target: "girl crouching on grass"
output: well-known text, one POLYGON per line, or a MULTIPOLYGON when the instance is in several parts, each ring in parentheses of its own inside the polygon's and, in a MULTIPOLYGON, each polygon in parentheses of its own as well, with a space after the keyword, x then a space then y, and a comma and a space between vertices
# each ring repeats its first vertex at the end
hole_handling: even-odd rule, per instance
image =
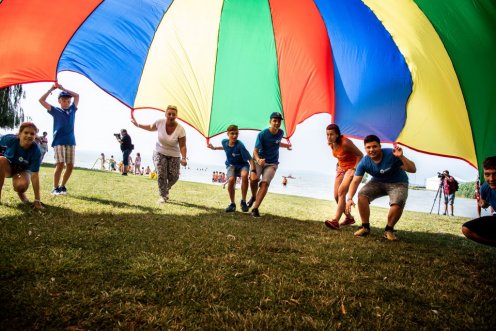
POLYGON ((9 134, 5 135, 0 138, 0 203, 1 201, 1 191, 6 178, 12 178, 13 188, 17 193, 21 201, 27 204, 29 201, 25 193, 29 187, 30 180, 32 183, 34 194, 34 202, 33 207, 37 209, 43 209, 40 199, 40 191, 39 170, 41 162, 41 152, 38 145, 34 142, 38 131, 37 127, 31 122, 23 122, 20 127, 18 134, 9 134))

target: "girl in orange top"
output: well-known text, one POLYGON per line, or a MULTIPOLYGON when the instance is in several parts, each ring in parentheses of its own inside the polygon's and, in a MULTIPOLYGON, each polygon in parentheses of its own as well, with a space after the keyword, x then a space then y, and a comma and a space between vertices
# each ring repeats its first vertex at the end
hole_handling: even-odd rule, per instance
POLYGON ((332 229, 339 229, 340 226, 354 224, 355 220, 351 214, 346 214, 345 209, 346 202, 345 199, 347 193, 357 165, 363 156, 363 154, 350 139, 347 138, 342 135, 339 128, 336 124, 329 124, 326 129, 327 141, 332 150, 333 156, 338 159, 336 170, 336 174, 334 186, 334 197, 337 203, 337 208, 334 218, 325 221, 325 225, 332 229), (346 217, 342 223, 338 222, 344 212, 346 217))

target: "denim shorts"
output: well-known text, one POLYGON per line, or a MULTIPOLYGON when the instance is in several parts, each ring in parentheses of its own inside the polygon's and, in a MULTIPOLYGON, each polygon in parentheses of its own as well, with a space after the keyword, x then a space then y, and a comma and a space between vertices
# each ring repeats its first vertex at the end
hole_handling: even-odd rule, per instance
POLYGON ((368 197, 369 203, 378 198, 384 196, 388 195, 390 199, 389 205, 399 205, 400 207, 404 207, 408 196, 408 183, 385 183, 371 180, 366 184, 361 189, 358 194, 368 197))

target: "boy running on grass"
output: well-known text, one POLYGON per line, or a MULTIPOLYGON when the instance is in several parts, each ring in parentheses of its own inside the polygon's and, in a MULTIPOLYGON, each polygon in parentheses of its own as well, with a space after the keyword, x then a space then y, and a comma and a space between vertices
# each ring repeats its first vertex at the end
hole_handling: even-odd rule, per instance
POLYGON ((56 164, 54 175, 54 186, 51 193, 54 195, 67 195, 66 185, 71 175, 74 166, 75 158, 75 146, 76 144, 74 132, 75 117, 79 100, 79 95, 75 92, 66 89, 61 85, 56 83, 38 100, 53 118, 53 139, 52 146, 54 149, 56 164), (60 89, 58 100, 60 107, 53 106, 46 101, 49 94, 56 89, 60 89), (65 173, 62 175, 65 164, 65 173), (62 183, 59 181, 62 176, 62 183))
POLYGON ((257 137, 253 154, 255 162, 255 169, 251 169, 251 184, 252 196, 248 204, 250 208, 253 203, 252 217, 260 217, 259 208, 268 190, 270 183, 274 177, 278 167, 279 161, 279 148, 284 147, 291 151, 291 144, 281 143, 284 133, 280 128, 283 118, 279 112, 273 112, 270 117, 270 127, 261 131, 257 137), (260 177, 262 178, 259 186, 260 177))
POLYGON ((241 190, 242 198, 240 202, 241 208, 243 212, 248 212, 249 209, 246 202, 246 198, 248 187, 248 175, 250 167, 254 170, 254 163, 252 158, 243 143, 238 140, 239 131, 237 125, 230 125, 227 130, 228 139, 222 139, 222 147, 214 147, 210 142, 207 147, 213 150, 224 150, 227 158, 225 162, 227 169, 227 173, 228 191, 231 203, 225 210, 227 212, 233 212, 236 210, 235 197, 235 185, 237 177, 241 177, 241 190))

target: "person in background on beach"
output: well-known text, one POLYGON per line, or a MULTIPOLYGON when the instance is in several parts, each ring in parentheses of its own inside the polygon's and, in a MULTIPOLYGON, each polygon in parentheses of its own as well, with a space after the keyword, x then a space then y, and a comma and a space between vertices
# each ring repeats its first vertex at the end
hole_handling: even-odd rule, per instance
POLYGON ((348 215, 351 211, 351 207, 355 205, 353 198, 362 179, 365 173, 370 174, 372 178, 362 188, 358 194, 358 207, 362 223, 362 226, 353 234, 359 238, 370 234, 370 226, 369 222, 370 214, 370 203, 377 198, 388 195, 390 200, 390 207, 387 220, 387 224, 385 228, 384 238, 394 241, 398 239, 394 232, 394 227, 401 217, 408 195, 408 177, 406 172, 415 173, 416 169, 415 163, 404 156, 402 148, 394 144, 394 148, 381 148, 380 139, 374 135, 369 135, 364 138, 365 151, 367 155, 360 160, 349 188, 345 211, 348 215))
POLYGON ((109 160, 108 159, 109 165, 109 171, 116 171, 116 162, 113 155, 112 154, 109 160))
MULTIPOLYGON (((480 217, 464 223, 462 227, 462 232, 467 238, 479 243, 496 247, 496 215, 492 214, 491 216, 480 217)), ((480 188, 480 194, 479 205, 483 208, 491 207, 496 210, 496 155, 485 159, 483 163, 483 172, 485 181, 480 188)))
POLYGON ((47 133, 45 130, 42 135, 37 137, 37 142, 39 146, 41 153, 41 161, 42 163, 45 155, 48 151, 48 142, 47 133))
POLYGON ((454 177, 450 175, 448 170, 445 170, 442 175, 444 196, 445 202, 445 210, 443 215, 448 215, 448 203, 449 203, 451 211, 451 216, 454 216, 454 203, 456 190, 454 177))
POLYGON ((240 177, 241 179, 241 199, 240 204, 242 212, 248 212, 249 210, 246 201, 246 197, 248 189, 248 178, 250 167, 254 170, 254 164, 250 154, 242 142, 238 139, 239 133, 238 126, 234 125, 228 125, 227 132, 228 139, 223 139, 221 143, 223 145, 215 148, 210 142, 207 147, 213 150, 224 150, 226 157, 225 163, 227 170, 228 194, 229 192, 230 203, 225 210, 227 212, 233 212, 236 210, 235 197, 235 189, 236 179, 240 177))
POLYGON ((148 165, 144 171, 144 174, 149 175, 151 171, 150 167, 148 165))
POLYGON ((105 165, 106 161, 104 153, 101 153, 100 157, 100 161, 101 165, 100 170, 105 170, 105 165))
POLYGON ((56 164, 55 168, 52 195, 67 195, 66 185, 72 173, 75 161, 75 150, 76 144, 74 131, 75 117, 79 100, 79 95, 75 92, 66 89, 56 82, 46 93, 42 95, 39 101, 53 118, 53 139, 52 146, 54 149, 56 164), (58 100, 60 107, 53 106, 46 101, 49 94, 56 89, 60 89, 58 100), (62 177, 64 166, 65 164, 65 172, 62 177), (72 97, 74 102, 71 103, 72 97), (61 176, 63 180, 60 182, 61 176))
POLYGON ((336 124, 331 124, 327 126, 326 131, 327 140, 333 155, 338 161, 336 168, 336 173, 334 185, 334 197, 337 204, 337 208, 333 218, 324 222, 327 227, 337 230, 341 226, 350 225, 355 223, 354 217, 350 213, 346 213, 345 209, 346 203, 346 195, 358 164, 364 155, 351 140, 341 134, 340 129, 336 124), (339 222, 343 213, 345 213, 345 220, 341 223, 339 222))
POLYGON ((129 165, 132 161, 132 159, 130 155, 131 154, 133 149, 134 149, 134 145, 132 144, 132 140, 126 129, 121 129, 120 134, 114 134, 114 135, 119 143, 123 155, 123 159, 122 160, 123 164, 121 174, 122 175, 126 177, 129 169, 129 165))
POLYGON ((20 125, 18 134, 9 134, 5 135, 0 138, 0 205, 1 203, 1 192, 4 184, 5 178, 12 178, 13 188, 23 203, 28 204, 29 201, 25 193, 29 187, 29 183, 32 182, 34 197, 33 207, 36 209, 42 209, 44 208, 41 202, 39 173, 39 169, 41 164, 41 152, 38 145, 34 142, 38 130, 34 123, 30 122, 25 122, 20 125))
POLYGON ((287 185, 288 181, 286 176, 281 176, 284 178, 282 180, 282 184, 285 188, 287 185))
POLYGON ((142 174, 141 171, 141 157, 139 152, 138 152, 135 158, 134 167, 134 173, 138 175, 142 174))
POLYGON ((254 206, 251 213, 252 217, 260 217, 259 208, 268 191, 270 183, 274 177, 278 167, 279 161, 279 148, 282 147, 291 150, 292 148, 291 144, 281 143, 284 133, 280 128, 283 118, 279 112, 273 112, 270 116, 270 127, 261 131, 257 136, 253 153, 253 158, 255 162, 255 169, 251 169, 251 176, 250 181, 252 196, 248 202, 248 207, 254 206))
POLYGON ((176 121, 178 112, 177 106, 169 105, 166 110, 165 115, 166 118, 160 119, 151 124, 139 124, 133 117, 131 121, 134 125, 142 129, 149 131, 158 131, 158 138, 154 153, 153 158, 158 175, 158 185, 160 196, 159 203, 165 203, 169 198, 169 191, 179 178, 180 169, 180 165, 187 166, 187 157, 186 134, 185 129, 176 121))

